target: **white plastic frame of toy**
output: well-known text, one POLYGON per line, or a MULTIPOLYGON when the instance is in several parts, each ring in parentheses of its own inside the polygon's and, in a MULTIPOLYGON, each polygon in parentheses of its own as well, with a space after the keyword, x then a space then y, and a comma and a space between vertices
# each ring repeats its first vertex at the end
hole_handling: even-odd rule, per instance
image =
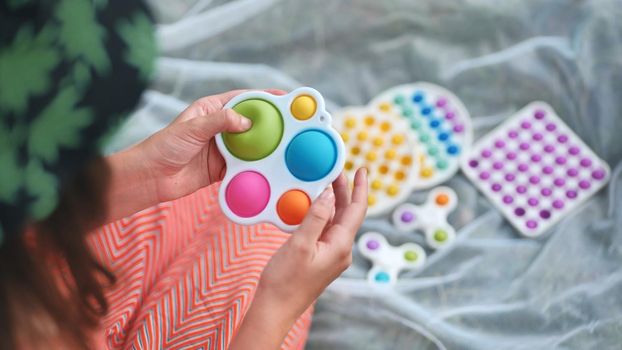
POLYGON ((448 223, 447 218, 450 213, 456 208, 458 200, 457 196, 454 190, 448 187, 442 186, 434 189, 429 193, 426 202, 421 205, 417 205, 410 203, 405 203, 396 208, 392 216, 393 225, 399 230, 405 232, 412 232, 416 230, 422 230, 425 235, 427 244, 432 248, 437 249, 444 247, 451 243, 455 238, 455 229, 448 223))
POLYGON ((216 138, 217 147, 223 156, 227 166, 226 171, 219 193, 219 203, 224 214, 234 222, 245 225, 250 225, 265 222, 274 224, 282 230, 288 232, 294 231, 299 225, 290 225, 282 221, 277 212, 277 202, 282 194, 290 190, 301 190, 307 194, 311 202, 319 196, 323 190, 335 180, 343 169, 345 161, 345 150, 343 142, 337 131, 331 126, 332 118, 325 108, 325 102, 320 93, 314 89, 302 86, 285 95, 275 95, 261 91, 251 91, 240 94, 229 101, 223 108, 232 108, 243 101, 257 99, 267 101, 278 109, 283 119, 283 134, 277 147, 266 157, 258 160, 248 161, 237 158, 229 151, 224 142, 222 134, 218 134, 216 138), (293 138, 303 132, 310 130, 315 130, 323 132, 331 138, 336 148, 336 158, 332 170, 316 181, 306 181, 296 178, 289 169, 286 163, 286 151, 293 138), (242 217, 235 214, 230 208, 226 200, 226 189, 233 177, 242 172, 253 171, 262 174, 268 182, 270 187, 270 197, 264 209, 256 215, 249 217, 242 217), (305 120, 296 119, 292 114, 291 107, 295 98, 300 96, 310 96, 315 100, 316 108, 312 116, 305 120))
POLYGON ((383 284, 394 285, 397 281, 400 271, 405 270, 415 270, 423 267, 426 260, 426 254, 424 249, 416 243, 406 243, 400 246, 395 247, 390 245, 382 234, 375 232, 366 232, 358 239, 358 248, 362 255, 372 261, 373 266, 368 273, 368 282, 372 284, 383 284))
MULTIPOLYGON (((465 158, 468 154, 473 141, 473 130, 470 115, 468 111, 460 99, 450 91, 440 86, 425 82, 416 82, 418 83, 400 85, 389 89, 381 93, 370 102, 368 106, 376 109, 386 103, 395 106, 394 97, 395 95, 409 96, 418 91, 425 93, 426 99, 435 103, 442 99, 446 101, 442 108, 432 104, 432 109, 450 108, 454 112, 454 116, 451 120, 445 115, 443 120, 447 123, 452 124, 452 128, 459 128, 460 132, 450 132, 459 140, 460 154, 454 158, 448 158, 447 169, 441 169, 434 167, 434 174, 427 178, 423 177, 419 177, 415 186, 415 190, 428 189, 444 182, 456 174, 460 167, 460 161, 465 158)), ((421 141, 417 140, 418 147, 425 148, 421 141)), ((395 114, 401 117, 406 118, 399 113, 395 114)), ((419 154, 426 154, 425 150, 419 154)), ((423 172, 425 167, 420 167, 423 172)), ((418 136, 419 131, 415 131, 418 136)))

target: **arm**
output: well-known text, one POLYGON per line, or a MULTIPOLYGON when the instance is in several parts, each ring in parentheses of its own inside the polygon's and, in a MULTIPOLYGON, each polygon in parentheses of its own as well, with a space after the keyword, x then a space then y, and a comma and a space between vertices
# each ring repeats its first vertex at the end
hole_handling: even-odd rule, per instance
POLYGON ((350 194, 345 176, 341 175, 333 184, 332 189, 325 190, 312 206, 300 227, 275 254, 265 268, 252 303, 246 315, 230 345, 229 350, 258 349, 279 349, 280 345, 297 318, 313 303, 325 288, 351 264, 352 247, 355 235, 363 220, 367 209, 367 181, 365 169, 359 169, 355 177, 352 195, 350 194))
MULTIPOLYGON (((274 255, 264 270, 253 301, 231 344, 230 349, 278 349, 287 333, 297 319, 315 300, 323 290, 349 266, 354 237, 365 215, 367 207, 367 179, 365 170, 358 170, 354 182, 354 189, 351 194, 343 174, 314 202, 299 229, 274 255)), ((225 168, 224 160, 216 148, 214 136, 221 131, 241 132, 251 127, 248 120, 230 110, 223 110, 223 105, 241 91, 234 91, 220 95, 207 97, 194 102, 168 126, 137 145, 106 158, 111 170, 111 178, 107 193, 108 221, 119 219, 156 204, 181 197, 222 179, 225 168)), ((267 90, 274 94, 283 94, 278 90, 267 90)))

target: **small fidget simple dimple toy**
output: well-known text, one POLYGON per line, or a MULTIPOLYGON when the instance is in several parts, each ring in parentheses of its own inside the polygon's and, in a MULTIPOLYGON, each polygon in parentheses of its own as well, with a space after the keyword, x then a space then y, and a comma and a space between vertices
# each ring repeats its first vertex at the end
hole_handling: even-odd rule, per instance
POLYGON ((396 208, 392 216, 392 220, 395 227, 399 230, 405 232, 411 232, 417 230, 422 230, 425 234, 427 244, 432 248, 437 249, 446 246, 454 240, 455 236, 455 229, 448 223, 447 218, 450 213, 455 209, 458 201, 455 191, 448 187, 437 187, 429 193, 427 201, 421 205, 417 205, 410 203, 405 203, 396 208))
POLYGON ((372 216, 386 213, 406 198, 413 190, 430 188, 450 178, 459 169, 460 159, 470 146, 472 141, 472 128, 468 111, 457 97, 445 89, 429 83, 415 83, 392 88, 379 95, 366 107, 347 107, 335 113, 335 126, 344 140, 348 154, 345 166, 345 173, 351 181, 357 167, 367 167, 369 174, 368 216, 372 216))
POLYGON ((343 171, 345 148, 340 136, 331 126, 331 117, 325 109, 324 99, 315 89, 303 87, 281 96, 274 95, 261 91, 252 91, 240 94, 224 106, 252 120, 251 129, 241 133, 220 133, 216 139, 217 145, 226 162, 226 173, 219 192, 220 206, 227 217, 240 224, 253 224, 261 222, 273 223, 281 229, 290 232, 298 227, 312 202, 343 171))
POLYGON ((373 284, 395 284, 400 271, 410 269, 418 269, 424 266, 426 258, 426 253, 422 247, 414 243, 406 243, 400 246, 396 247, 390 245, 382 234, 375 232, 367 232, 360 237, 358 241, 358 247, 363 256, 372 261, 373 265, 368 274, 368 281, 373 284))
POLYGON ((463 161, 461 167, 466 176, 498 207, 513 226, 524 235, 530 237, 540 236, 573 209, 593 195, 608 182, 610 171, 609 166, 593 152, 556 114, 550 106, 542 102, 533 102, 481 139, 463 161))

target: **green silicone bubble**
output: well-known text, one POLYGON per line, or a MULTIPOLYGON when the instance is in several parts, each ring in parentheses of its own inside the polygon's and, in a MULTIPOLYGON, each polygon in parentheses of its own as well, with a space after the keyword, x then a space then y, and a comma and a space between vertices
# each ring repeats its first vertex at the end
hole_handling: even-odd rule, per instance
POLYGON ((428 153, 430 156, 434 156, 434 155, 438 154, 438 147, 437 147, 433 145, 428 148, 428 153))
POLYGON ((404 254, 404 258, 408 261, 412 262, 417 260, 418 258, 418 256, 416 252, 414 251, 406 251, 404 254))
POLYGON ((444 242, 448 237, 447 232, 441 229, 437 229, 434 233, 434 239, 439 242, 444 242))
POLYGON ((224 143, 231 154, 240 159, 248 161, 252 161, 262 159, 271 154, 278 146, 282 138, 284 126, 281 114, 277 108, 267 101, 258 99, 251 99, 240 102, 231 109, 248 118, 252 121, 252 127, 247 131, 240 133, 222 133, 224 143))

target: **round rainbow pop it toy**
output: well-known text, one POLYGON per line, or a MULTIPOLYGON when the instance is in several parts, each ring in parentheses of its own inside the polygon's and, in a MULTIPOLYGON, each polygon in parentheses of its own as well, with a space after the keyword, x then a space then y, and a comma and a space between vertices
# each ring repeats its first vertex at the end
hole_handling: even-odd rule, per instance
POLYGON ((368 279, 369 283, 379 285, 385 284, 392 285, 396 283, 400 271, 405 270, 421 269, 424 265, 426 260, 426 254, 424 249, 420 246, 414 243, 406 243, 397 247, 392 246, 388 243, 383 235, 377 232, 367 232, 362 235, 358 241, 358 248, 362 255, 372 261, 373 265, 368 274, 368 279))
POLYGON ((240 94, 224 106, 252 120, 251 129, 241 133, 220 133, 216 139, 217 146, 224 158, 227 166, 226 173, 219 192, 219 200, 222 210, 229 219, 240 224, 271 223, 289 233, 298 227, 314 199, 339 175, 344 165, 345 148, 340 136, 331 126, 331 116, 326 111, 323 97, 315 89, 303 87, 281 97, 261 91, 252 91, 240 94))
POLYGON ((394 225, 399 231, 410 232, 417 230, 422 230, 425 234, 427 244, 432 248, 437 249, 444 247, 451 243, 455 238, 455 229, 448 223, 447 218, 450 213, 456 208, 458 200, 455 191, 449 187, 441 186, 433 189, 429 194, 425 203, 421 205, 417 205, 410 203, 405 203, 396 208, 392 216, 392 221, 394 225))
POLYGON ((420 82, 393 87, 374 98, 370 104, 370 108, 398 115, 407 120, 410 129, 414 132, 419 154, 417 161, 419 165, 419 177, 416 182, 415 189, 427 189, 437 185, 451 178, 459 169, 461 159, 471 146, 473 135, 472 125, 469 113, 461 101, 450 91, 434 84, 420 82))
POLYGON ((414 136, 409 130, 406 120, 391 114, 378 111, 372 113, 368 109, 360 108, 348 108, 340 111, 335 116, 334 124, 339 131, 348 151, 348 159, 345 164, 345 173, 351 182, 358 167, 366 167, 368 171, 369 184, 368 203, 368 215, 372 216, 386 212, 406 198, 414 188, 417 180, 416 147, 414 136))
POLYGON ((472 127, 469 114, 463 104, 454 94, 443 88, 429 83, 415 83, 395 87, 383 92, 366 107, 351 107, 335 112, 335 125, 347 146, 348 158, 345 167, 345 173, 351 180, 356 169, 363 166, 369 170, 369 181, 368 215, 372 216, 385 213, 405 199, 408 194, 414 190, 431 188, 447 180, 458 171, 460 160, 469 148, 472 141, 472 127))

